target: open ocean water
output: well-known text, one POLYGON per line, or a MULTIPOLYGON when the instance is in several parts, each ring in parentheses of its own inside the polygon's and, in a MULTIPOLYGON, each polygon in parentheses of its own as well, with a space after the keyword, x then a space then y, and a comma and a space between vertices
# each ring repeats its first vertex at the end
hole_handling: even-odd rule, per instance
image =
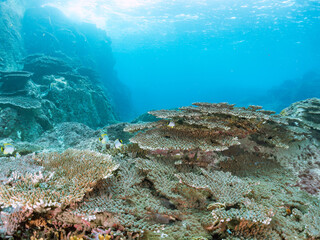
POLYGON ((150 0, 92 1, 58 1, 51 3, 72 18, 93 23, 105 30, 112 40, 112 46, 116 62, 116 69, 119 77, 130 89, 135 110, 135 115, 151 109, 170 108, 187 105, 195 101, 217 102, 224 101, 243 104, 254 103, 267 105, 273 109, 279 111, 292 102, 320 95, 319 79, 320 63, 320 2, 316 0, 288 0, 284 1, 266 0, 257 1, 215 0, 178 0, 172 1, 150 0), (312 82, 309 87, 301 87, 302 82, 312 82))

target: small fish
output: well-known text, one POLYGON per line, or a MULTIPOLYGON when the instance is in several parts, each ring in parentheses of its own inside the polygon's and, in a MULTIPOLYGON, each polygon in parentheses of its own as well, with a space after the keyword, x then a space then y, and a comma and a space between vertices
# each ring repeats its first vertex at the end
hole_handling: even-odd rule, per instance
POLYGON ((123 143, 123 141, 118 139, 116 139, 114 143, 115 148, 120 149, 122 147, 123 143))
POLYGON ((102 134, 100 138, 99 136, 99 141, 103 144, 107 144, 109 141, 108 135, 106 134, 102 134))
POLYGON ((21 156, 17 151, 16 156, 16 158, 20 158, 21 156))
POLYGON ((50 90, 52 90, 55 86, 56 84, 55 83, 51 83, 50 86, 50 90))
POLYGON ((15 149, 13 145, 8 143, 4 143, 3 147, 1 147, 1 151, 2 151, 4 155, 8 155, 9 153, 9 155, 14 154, 12 153, 16 150, 15 149))
POLYGON ((175 127, 175 123, 173 121, 169 121, 171 122, 167 125, 172 128, 175 127))

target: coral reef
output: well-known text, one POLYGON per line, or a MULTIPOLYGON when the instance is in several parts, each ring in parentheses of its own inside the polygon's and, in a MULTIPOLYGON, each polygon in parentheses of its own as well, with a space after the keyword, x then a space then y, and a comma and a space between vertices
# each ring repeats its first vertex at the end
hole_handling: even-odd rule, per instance
POLYGON ((46 150, 63 150, 72 147, 64 152, 44 152, 26 155, 19 158, 11 157, 0 158, 4 171, 0 173, 0 234, 12 236, 16 238, 51 239, 166 239, 174 240, 197 239, 319 239, 319 223, 320 202, 317 195, 319 191, 317 178, 320 155, 319 144, 303 120, 292 117, 274 116, 272 112, 262 110, 261 107, 238 108, 225 103, 217 104, 197 103, 195 107, 186 107, 179 110, 169 110, 151 111, 161 119, 153 122, 130 124, 118 124, 95 130, 78 123, 61 123, 42 135, 36 142, 46 150), (118 149, 101 143, 98 138, 102 133, 107 133, 110 141, 121 138, 127 143, 118 149), (222 142, 225 139, 236 138, 237 144, 222 142), (128 143, 129 135, 134 143, 128 143), (21 167, 15 169, 15 164, 21 167))
POLYGON ((93 25, 81 24, 73 22, 66 17, 57 9, 47 7, 24 9, 24 3, 17 1, 1 1, 0 6, 1 19, 0 24, 0 56, 0 135, 13 140, 34 141, 44 132, 63 122, 77 122, 85 124, 92 128, 102 127, 108 124, 117 122, 118 114, 114 111, 114 106, 121 107, 126 106, 125 113, 129 112, 127 108, 129 104, 124 102, 128 93, 124 90, 125 86, 118 80, 114 71, 114 61, 112 53, 110 40, 103 31, 93 25), (17 136, 16 131, 22 133, 17 136))
POLYGON ((317 137, 320 138, 320 99, 316 98, 312 98, 294 103, 287 108, 286 107, 283 111, 282 109, 281 115, 298 120, 300 120, 307 128, 311 129, 316 133, 318 134, 317 137))
POLYGON ((118 165, 112 162, 111 156, 89 151, 83 151, 70 149, 61 154, 57 153, 44 153, 24 158, 22 162, 24 166, 21 170, 13 168, 12 164, 5 164, 3 169, 7 177, 2 183, 0 187, 0 206, 7 211, 12 208, 13 210, 1 217, 6 229, 6 234, 13 234, 13 230, 17 230, 19 224, 26 220, 26 216, 37 213, 44 213, 56 208, 63 209, 71 204, 81 201, 85 194, 90 191, 100 179, 105 179, 111 176, 113 171, 117 169, 118 165), (23 163, 27 160, 29 162, 23 163))
POLYGON ((17 88, 11 88, 12 92, 10 95, 7 90, 9 84, 3 84, 0 88, 0 105, 3 109, 1 113, 0 125, 4 125, 3 132, 3 136, 16 139, 15 132, 11 131, 20 131, 22 140, 33 140, 40 136, 46 130, 52 129, 54 125, 63 122, 75 122, 83 123, 94 128, 103 126, 109 123, 114 123, 116 118, 111 107, 109 100, 100 87, 92 83, 88 77, 81 75, 74 70, 72 66, 62 59, 50 57, 43 55, 32 55, 24 59, 25 66, 24 70, 32 71, 33 75, 28 72, 19 73, 19 78, 24 80, 22 85, 16 85, 18 80, 17 73, 8 72, 2 75, 0 81, 7 81, 8 76, 12 76, 11 82, 17 88), (9 124, 7 119, 11 119, 9 124), (7 123, 10 125, 8 129, 7 123))
POLYGON ((32 74, 33 73, 24 71, 20 71, 18 72, 11 72, 5 73, 7 72, 1 72, 0 75, 1 77, 0 82, 2 82, 1 89, 1 90, 3 94, 14 93, 20 90, 24 90, 25 87, 27 82, 31 79, 32 74))
MULTIPOLYGON (((219 203, 215 203, 215 206, 226 206, 224 207, 235 205, 239 203, 244 201, 244 196, 248 194, 251 190, 249 185, 241 180, 239 177, 233 176, 229 173, 220 172, 220 171, 209 172, 201 168, 202 175, 198 175, 190 173, 186 174, 179 174, 175 175, 179 178, 180 183, 184 184, 190 187, 197 189, 201 189, 206 191, 210 193, 211 197, 219 203)), ((215 208, 213 205, 209 208, 215 208)))
POLYGON ((49 130, 44 133, 38 138, 36 142, 44 148, 47 149, 53 149, 56 151, 61 151, 65 150, 69 148, 84 149, 91 149, 89 145, 90 144, 90 140, 94 140, 96 142, 99 135, 99 131, 96 131, 85 125, 80 123, 70 122, 65 122, 63 123, 57 124, 54 128, 49 130))
MULTIPOLYGON (((296 122, 290 122, 286 119, 273 114, 275 112, 262 110, 260 106, 250 106, 247 108, 241 108, 235 107, 226 103, 215 104, 205 103, 195 103, 196 107, 184 107, 179 110, 167 110, 153 111, 148 113, 163 119, 156 122, 142 123, 133 124, 126 127, 124 131, 133 132, 139 132, 130 141, 137 144, 143 149, 148 150, 156 154, 183 156, 188 155, 189 160, 194 162, 210 158, 216 158, 216 152, 223 152, 229 149, 240 148, 246 148, 256 143, 256 149, 260 148, 288 148, 289 143, 295 141, 301 141, 306 138, 308 132, 302 131, 296 127, 296 122), (248 140, 253 142, 248 146, 248 140), (247 143, 241 145, 242 141, 247 143)), ((253 151, 249 148, 248 151, 253 151)))
MULTIPOLYGON (((294 103, 288 107, 281 111, 281 115, 291 120, 299 121, 301 127, 308 131, 314 141, 320 141, 320 99, 316 98, 312 98, 308 99, 294 103)), ((295 166, 295 168, 299 175, 299 180, 297 184, 302 189, 310 193, 315 195, 319 194, 320 173, 319 148, 310 144, 306 147, 310 150, 303 153, 300 158, 297 162, 301 162, 306 159, 307 159, 306 155, 309 155, 309 163, 304 165, 307 166, 303 168, 295 166)))
POLYGON ((34 161, 41 166, 44 170, 37 173, 27 173, 23 175, 14 174, 14 178, 8 183, 0 187, 0 204, 5 207, 18 206, 34 210, 41 211, 46 208, 54 206, 58 207, 62 207, 81 200, 86 192, 90 191, 96 182, 101 179, 109 177, 113 171, 117 169, 117 165, 113 163, 110 156, 88 151, 74 150, 70 149, 61 154, 55 153, 44 153, 34 156, 34 161))
MULTIPOLYGON (((21 33, 23 37, 25 50, 27 54, 32 55, 40 53, 47 56, 36 64, 30 61, 31 65, 25 64, 25 69, 39 75, 45 66, 45 75, 57 75, 57 72, 70 72, 70 63, 72 63, 77 70, 78 74, 89 79, 96 84, 102 85, 114 113, 122 118, 130 116, 131 103, 129 90, 118 78, 114 68, 115 62, 111 47, 111 41, 104 31, 98 28, 94 24, 80 23, 69 19, 60 11, 56 8, 50 7, 37 7, 33 6, 25 11, 21 24, 22 28, 21 33), (59 60, 62 58, 66 59, 68 64, 59 60)), ((100 112, 108 110, 111 115, 110 109, 99 109, 100 112)), ((105 121, 102 117, 102 121, 105 121)))
POLYGON ((21 34, 21 21, 23 9, 21 6, 17 6, 13 7, 10 1, 1 1, 0 4, 0 39, 1 44, 0 47, 0 71, 13 71, 18 69, 21 65, 19 62, 23 56, 24 52, 23 44, 23 40, 21 34))

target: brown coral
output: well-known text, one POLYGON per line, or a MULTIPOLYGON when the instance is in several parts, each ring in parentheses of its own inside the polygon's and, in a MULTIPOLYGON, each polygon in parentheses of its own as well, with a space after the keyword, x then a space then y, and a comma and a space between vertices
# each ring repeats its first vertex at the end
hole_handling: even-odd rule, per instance
POLYGON ((148 112, 150 114, 163 119, 153 123, 137 124, 127 126, 125 130, 132 132, 139 131, 130 141, 138 144, 141 148, 152 152, 163 151, 177 151, 184 152, 188 151, 207 152, 220 152, 240 144, 242 139, 249 137, 257 143, 271 147, 287 148, 290 141, 294 140, 298 140, 297 135, 304 135, 304 132, 296 132, 287 127, 288 123, 285 119, 275 115, 271 115, 275 112, 262 110, 260 106, 249 106, 248 108, 236 107, 227 103, 220 103, 216 104, 210 103, 194 103, 195 106, 187 107, 183 107, 178 110, 162 110, 148 112))

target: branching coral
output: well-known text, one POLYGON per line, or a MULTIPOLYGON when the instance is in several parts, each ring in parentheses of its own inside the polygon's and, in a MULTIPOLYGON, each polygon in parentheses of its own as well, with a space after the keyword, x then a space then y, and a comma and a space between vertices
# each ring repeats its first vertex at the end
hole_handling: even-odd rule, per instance
POLYGON ((34 158, 37 163, 44 168, 43 172, 33 174, 27 173, 18 177, 9 184, 0 186, 0 204, 7 206, 21 206, 30 209, 42 211, 47 207, 55 206, 58 207, 63 207, 72 203, 82 200, 84 194, 92 189, 98 180, 110 177, 112 172, 119 167, 112 161, 111 156, 100 154, 95 152, 74 150, 70 149, 61 154, 59 153, 45 153, 37 155, 34 158))
POLYGON ((208 130, 198 131, 200 130, 186 127, 177 127, 173 129, 168 130, 166 127, 149 130, 147 134, 141 133, 130 139, 131 142, 139 144, 141 148, 153 151, 158 150, 178 150, 185 151, 197 149, 201 149, 203 151, 222 151, 227 149, 231 146, 240 144, 235 137, 219 137, 219 132, 212 132, 208 130))

